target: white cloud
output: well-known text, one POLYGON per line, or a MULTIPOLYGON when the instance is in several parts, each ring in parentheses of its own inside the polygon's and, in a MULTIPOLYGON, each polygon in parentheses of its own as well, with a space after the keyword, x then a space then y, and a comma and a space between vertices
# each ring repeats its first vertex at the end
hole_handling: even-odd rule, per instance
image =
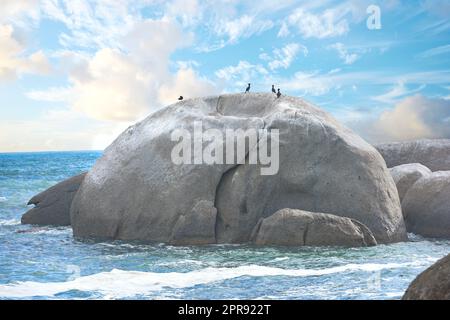
POLYGON ((319 39, 345 35, 349 30, 349 26, 347 21, 344 17, 347 12, 339 9, 328 9, 320 14, 314 14, 304 10, 303 8, 299 8, 290 15, 285 22, 287 24, 280 36, 288 34, 287 25, 296 29, 296 31, 306 38, 319 38, 319 39))
POLYGON ((264 61, 268 61, 272 59, 271 58, 270 55, 265 52, 261 52, 263 53, 259 54, 258 58, 264 61))
POLYGON ((428 98, 421 95, 417 95, 407 97, 394 104, 392 108, 386 109, 380 113, 370 109, 362 110, 353 110, 354 116, 344 114, 347 118, 343 119, 346 124, 369 141, 373 143, 391 141, 401 141, 428 138, 450 138, 450 101, 441 98, 437 99, 428 98))
POLYGON ((67 50, 59 55, 65 61, 65 65, 69 65, 69 86, 61 88, 50 88, 44 91, 30 91, 27 96, 33 99, 50 101, 63 100, 75 111, 81 112, 94 119, 126 122, 138 119, 165 104, 173 102, 181 94, 187 97, 192 97, 206 91, 214 92, 214 87, 210 82, 197 75, 192 68, 182 68, 173 75, 169 70, 170 56, 176 49, 185 45, 190 42, 190 36, 183 34, 176 22, 164 18, 157 20, 149 19, 135 23, 132 29, 122 39, 118 48, 105 48, 97 50, 93 56, 80 54, 67 50), (186 80, 186 84, 181 83, 186 80))
POLYGON ((328 92, 331 88, 335 88, 339 82, 333 81, 333 76, 327 76, 321 75, 317 72, 296 72, 293 77, 286 79, 282 79, 271 81, 279 83, 283 90, 288 91, 302 91, 306 94, 317 96, 322 95, 328 92))
MULTIPOLYGON (((394 102, 405 95, 420 91, 427 85, 446 85, 450 76, 450 72, 446 70, 438 70, 426 72, 416 72, 400 74, 381 72, 382 71, 359 72, 343 72, 339 69, 324 73, 319 70, 304 72, 300 71, 289 77, 267 77, 267 83, 279 83, 285 92, 287 91, 293 94, 301 90, 303 94, 318 96, 325 94, 333 90, 345 87, 350 88, 354 85, 391 85, 401 83, 419 86, 413 89, 409 89, 405 92, 393 92, 396 94, 389 97, 382 103, 394 102), (387 100, 390 98, 395 98, 392 100, 387 100)), ((376 97, 371 97, 372 100, 381 101, 376 97)))
POLYGON ((273 60, 268 63, 269 69, 274 70, 281 68, 287 69, 295 59, 300 50, 302 50, 304 55, 307 56, 309 50, 304 46, 299 45, 301 44, 295 43, 290 43, 280 49, 275 49, 273 52, 273 60))
POLYGON ((183 32, 180 27, 175 21, 163 19, 149 19, 142 21, 135 22, 129 32, 121 38, 118 47, 121 48, 145 67, 150 67, 156 69, 165 69, 171 53, 178 49, 186 46, 190 44, 192 40, 192 34, 183 32))
POLYGON ((217 70, 215 73, 218 78, 229 82, 231 87, 236 88, 240 88, 244 87, 247 83, 252 82, 252 80, 258 79, 268 74, 268 72, 262 65, 258 64, 252 64, 247 61, 241 61, 235 66, 228 66, 224 68, 217 70))
POLYGON ((12 80, 24 73, 43 74, 48 74, 51 69, 49 62, 41 50, 28 55, 25 54, 25 45, 15 38, 14 33, 14 29, 12 25, 0 25, 0 80, 12 80))
POLYGON ((258 34, 269 29, 273 27, 272 21, 268 20, 258 20, 253 16, 247 15, 243 15, 238 18, 231 20, 225 20, 218 23, 215 28, 215 32, 220 36, 227 36, 227 43, 233 44, 237 42, 241 38, 247 38, 255 34, 258 34))
POLYGON ((400 102, 391 110, 383 112, 374 125, 375 130, 387 140, 408 140, 422 138, 450 138, 450 126, 448 120, 450 116, 450 101, 442 99, 432 99, 418 95, 406 98, 400 102))
POLYGON ((22 19, 30 19, 34 21, 39 18, 39 0, 2 0, 1 3, 0 19, 0 23, 14 24, 18 26, 25 27, 27 23, 22 19))
POLYGON ((200 77, 195 73, 193 69, 188 68, 186 69, 180 69, 169 83, 163 84, 159 90, 159 101, 164 104, 169 104, 175 102, 177 98, 181 95, 185 98, 193 98, 210 95, 217 94, 218 90, 215 85, 208 80, 200 77))
POLYGON ((198 0, 176 0, 172 1, 167 1, 166 6, 165 15, 179 19, 183 26, 189 26, 197 24, 202 17, 203 12, 203 8, 198 0))
POLYGON ((329 48, 334 49, 338 52, 339 58, 344 61, 345 64, 349 65, 354 63, 359 57, 360 56, 355 53, 349 53, 347 49, 343 44, 339 42, 329 46, 329 48))
POLYGON ((50 0, 41 0, 40 5, 41 13, 43 17, 63 23, 69 31, 60 34, 59 41, 62 46, 69 48, 76 46, 84 48, 91 48, 120 47, 121 38, 132 29, 136 21, 140 20, 136 10, 144 5, 143 1, 134 2, 126 0, 116 1, 105 0, 96 2, 81 0, 74 1, 70 0, 62 0, 58 1, 50 0))
POLYGON ((156 80, 153 75, 145 72, 139 65, 134 63, 124 54, 112 49, 101 49, 95 55, 88 63, 86 71, 88 78, 71 77, 73 95, 74 99, 71 103, 74 109, 82 112, 96 119, 106 120, 127 121, 139 118, 148 111, 152 102, 155 102, 151 98, 156 95, 156 88, 151 86, 152 81, 156 80))
POLYGON ((403 81, 399 81, 392 89, 385 93, 384 94, 372 97, 372 101, 373 100, 388 104, 392 104, 396 102, 401 98, 411 94, 414 93, 418 92, 424 89, 426 85, 421 85, 417 88, 413 89, 408 89, 404 82, 403 81))

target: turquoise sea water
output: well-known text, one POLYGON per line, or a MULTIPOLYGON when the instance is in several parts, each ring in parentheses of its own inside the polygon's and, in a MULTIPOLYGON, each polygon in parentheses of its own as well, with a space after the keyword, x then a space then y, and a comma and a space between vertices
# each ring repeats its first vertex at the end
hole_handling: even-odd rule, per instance
POLYGON ((437 260, 450 252, 450 241, 438 241, 410 235, 410 242, 364 248, 281 248, 273 247, 261 248, 244 245, 215 245, 199 247, 176 247, 159 244, 152 245, 136 243, 82 241, 73 239, 71 229, 67 227, 54 228, 20 225, 20 217, 27 209, 26 203, 33 195, 66 178, 89 169, 101 154, 100 152, 60 152, 56 153, 32 153, 0 154, 0 299, 206 299, 399 299, 410 282, 423 270, 437 260))

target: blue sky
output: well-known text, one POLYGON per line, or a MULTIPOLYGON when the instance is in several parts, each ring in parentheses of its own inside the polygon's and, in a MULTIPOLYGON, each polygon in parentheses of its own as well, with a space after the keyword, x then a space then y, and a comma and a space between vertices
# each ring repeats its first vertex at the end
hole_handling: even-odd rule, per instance
POLYGON ((450 0, 320 1, 224 1, 176 0, 172 1, 84 0, 1 0, 0 8, 0 151, 80 150, 104 148, 126 127, 156 110, 175 101, 178 96, 191 97, 244 90, 247 82, 251 82, 254 91, 269 91, 272 83, 280 87, 283 93, 304 98, 327 110, 370 142, 430 138, 450 137, 450 0), (370 27, 373 16, 379 8, 380 26, 370 27))

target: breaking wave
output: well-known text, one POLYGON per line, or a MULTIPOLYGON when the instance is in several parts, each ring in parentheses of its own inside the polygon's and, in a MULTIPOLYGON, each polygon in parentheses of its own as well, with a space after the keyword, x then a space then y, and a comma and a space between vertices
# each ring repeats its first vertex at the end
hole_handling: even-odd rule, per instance
POLYGON ((363 271, 364 272, 373 272, 385 269, 392 269, 425 265, 429 265, 428 260, 421 263, 416 262, 406 263, 394 263, 378 264, 374 263, 360 264, 351 264, 321 269, 286 269, 256 265, 239 266, 234 268, 206 268, 189 272, 175 272, 161 273, 134 271, 129 271, 114 269, 109 272, 103 272, 87 276, 83 276, 70 281, 62 282, 39 282, 27 281, 0 285, 0 297, 16 298, 37 297, 49 297, 69 291, 74 290, 86 292, 97 292, 101 294, 103 299, 117 299, 137 296, 167 288, 184 288, 246 276, 255 277, 285 276, 300 277, 320 276, 338 273, 363 271))

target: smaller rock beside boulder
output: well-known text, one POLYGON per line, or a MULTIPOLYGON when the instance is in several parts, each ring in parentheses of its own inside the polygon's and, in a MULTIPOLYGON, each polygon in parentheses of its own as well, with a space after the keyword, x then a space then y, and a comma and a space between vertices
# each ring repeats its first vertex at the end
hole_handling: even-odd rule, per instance
POLYGON ((431 170, 424 166, 419 163, 413 163, 409 164, 406 164, 393 167, 389 169, 394 180, 396 184, 400 200, 402 202, 404 196, 409 189, 416 181, 425 176, 431 175, 431 170))
POLYGON ((253 233, 252 237, 255 244, 260 245, 310 246, 351 246, 351 247, 376 245, 377 243, 371 231, 363 224, 353 219, 322 213, 316 213, 294 209, 281 209, 270 216, 260 220, 253 233))
POLYGON ((419 275, 410 285, 406 291, 402 299, 405 300, 450 300, 450 254, 438 261, 419 275))
POLYGON ((70 225, 70 208, 72 201, 84 178, 86 173, 83 173, 70 178, 59 183, 40 193, 29 200, 28 205, 33 204, 35 207, 26 212, 21 219, 22 224, 48 225, 63 226, 70 225))
POLYGON ((438 171, 423 177, 413 184, 404 197, 402 202, 403 214, 405 218, 407 230, 414 233, 427 237, 440 238, 450 238, 450 171, 438 171))
POLYGON ((174 245, 197 245, 212 244, 216 242, 215 229, 217 210, 211 201, 201 200, 196 203, 191 211, 186 214, 179 217, 174 227, 170 243, 174 245))

